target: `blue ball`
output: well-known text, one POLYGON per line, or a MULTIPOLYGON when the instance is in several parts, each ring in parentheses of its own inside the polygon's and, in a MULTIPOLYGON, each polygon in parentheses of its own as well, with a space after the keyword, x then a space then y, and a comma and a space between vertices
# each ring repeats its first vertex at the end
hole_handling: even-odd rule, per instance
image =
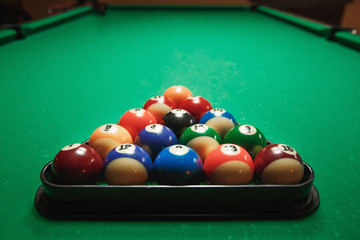
POLYGON ((171 129, 163 125, 159 124, 152 124, 145 127, 135 138, 134 143, 139 146, 146 150, 152 159, 154 161, 157 156, 161 151, 167 147, 178 143, 177 139, 175 135, 171 129))
POLYGON ((138 161, 143 164, 147 171, 148 171, 149 175, 153 168, 153 164, 151 159, 148 153, 142 148, 133 144, 121 144, 109 152, 103 162, 104 169, 114 160, 122 158, 130 158, 138 161))
POLYGON ((220 135, 223 140, 227 132, 235 126, 238 125, 235 119, 230 113, 223 109, 219 108, 216 108, 209 111, 202 116, 199 123, 204 124, 214 129, 220 135))
POLYGON ((171 185, 182 185, 197 184, 203 180, 203 165, 201 160, 198 154, 192 149, 184 145, 177 144, 166 148, 156 157, 154 165, 153 174, 154 178, 158 184, 171 185))
POLYGON ((199 122, 201 124, 205 124, 211 119, 215 117, 224 117, 229 119, 235 124, 233 125, 237 125, 237 123, 235 119, 232 114, 228 112, 224 109, 218 108, 214 108, 204 114, 201 118, 199 122))

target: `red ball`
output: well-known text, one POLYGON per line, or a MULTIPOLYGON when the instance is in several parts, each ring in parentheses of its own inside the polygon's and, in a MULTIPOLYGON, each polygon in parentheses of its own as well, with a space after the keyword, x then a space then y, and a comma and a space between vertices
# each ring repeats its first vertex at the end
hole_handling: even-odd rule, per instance
POLYGON ((146 104, 142 107, 146 110, 152 113, 156 119, 158 123, 163 124, 163 122, 162 118, 169 112, 173 109, 175 108, 175 104, 172 102, 167 98, 163 96, 156 96, 151 98, 145 103, 146 104))
POLYGON ((140 108, 136 108, 128 111, 121 117, 118 123, 118 125, 119 125, 125 128, 130 134, 133 140, 137 136, 140 131, 148 125, 152 124, 156 124, 157 122, 156 118, 154 117, 152 113, 144 109, 140 108))
POLYGON ((96 184, 99 180, 102 174, 103 162, 99 154, 91 147, 87 145, 77 143, 70 145, 66 146, 59 151, 55 157, 51 165, 51 169, 56 179, 59 183, 66 184, 96 184))
POLYGON ((253 178, 254 170, 254 165, 251 157, 247 151, 243 148, 237 145, 233 144, 222 144, 210 151, 207 156, 204 162, 204 168, 203 168, 208 180, 212 184, 222 184, 231 185, 246 184, 250 183, 253 178))
POLYGON ((272 144, 265 147, 259 151, 254 160, 255 172, 255 176, 261 183, 266 184, 294 184, 299 183, 302 181, 304 174, 304 167, 303 162, 299 154, 291 147, 287 145, 283 144, 272 144))
POLYGON ((199 122, 202 116, 207 112, 212 109, 212 107, 210 103, 205 98, 198 96, 194 96, 196 97, 189 97, 182 102, 179 107, 181 109, 183 109, 187 111, 194 117, 197 122, 199 122))

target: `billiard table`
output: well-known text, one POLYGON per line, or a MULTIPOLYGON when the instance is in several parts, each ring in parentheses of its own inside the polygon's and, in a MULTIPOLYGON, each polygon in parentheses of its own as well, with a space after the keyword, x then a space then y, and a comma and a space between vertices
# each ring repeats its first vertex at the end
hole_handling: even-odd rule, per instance
MULTIPOLYGON (((360 233, 358 226, 360 210, 357 205, 360 199, 358 137, 360 133, 360 110, 357 106, 360 101, 360 37, 347 31, 315 22, 262 6, 140 6, 110 5, 105 8, 95 9, 91 6, 84 6, 55 16, 9 28, 0 31, 1 126, 1 152, 4 158, 0 162, 1 190, 1 219, 0 238, 5 239, 114 239, 123 238, 184 239, 292 239, 356 239, 360 233), (41 203, 34 201, 42 183, 40 179, 42 169, 50 163, 61 148, 70 144, 86 141, 97 127, 109 123, 116 123, 127 110, 142 107, 149 98, 161 94, 171 85, 185 85, 195 94, 209 99, 213 107, 223 108, 231 112, 239 123, 250 124, 260 129, 271 142, 287 144, 295 148, 315 176, 312 180, 319 198, 310 213, 293 218, 259 216, 250 214, 256 208, 250 204, 250 212, 229 218, 203 214, 201 218, 184 218, 180 214, 162 218, 140 218, 103 219, 71 218, 54 219, 41 212, 41 203)), ((124 189, 126 194, 136 193, 132 197, 145 210, 151 207, 143 197, 148 191, 140 186, 139 191, 124 189)), ((166 191, 172 192, 170 199, 187 192, 185 187, 170 187, 158 190, 166 195, 166 191)), ((107 203, 89 200, 88 209, 99 209, 99 205, 107 203)), ((226 192, 225 186, 214 192, 216 201, 226 192)), ((191 193, 198 197, 205 187, 191 188, 191 193)), ((218 204, 210 199, 212 206, 227 204, 226 200, 218 204)), ((128 208, 116 193, 122 208, 128 208)), ((106 193, 109 200, 116 188, 106 193)), ((59 210, 66 212, 64 205, 59 204, 59 210)), ((93 188, 90 197, 97 196, 93 188)), ((227 208, 225 212, 231 216, 231 209, 227 208)))

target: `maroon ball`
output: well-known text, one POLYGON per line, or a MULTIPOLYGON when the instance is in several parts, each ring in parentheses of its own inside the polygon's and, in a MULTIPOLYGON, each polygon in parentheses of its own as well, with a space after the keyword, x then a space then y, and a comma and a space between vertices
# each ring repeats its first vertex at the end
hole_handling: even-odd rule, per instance
POLYGON ((296 184, 302 181, 304 174, 304 167, 303 162, 300 156, 295 149, 287 145, 283 144, 272 144, 267 146, 260 150, 254 159, 255 176, 261 183, 266 184, 296 184))
POLYGON ((189 97, 184 100, 180 105, 179 108, 187 111, 194 117, 197 122, 199 122, 202 116, 207 112, 212 109, 212 107, 208 100, 205 99, 205 98, 198 96, 194 96, 196 97, 189 97))
POLYGON ((101 177, 102 173, 103 163, 101 158, 99 154, 91 147, 87 145, 77 143, 66 146, 59 151, 55 157, 51 165, 51 169, 55 178, 56 182, 63 184, 96 184, 101 177))

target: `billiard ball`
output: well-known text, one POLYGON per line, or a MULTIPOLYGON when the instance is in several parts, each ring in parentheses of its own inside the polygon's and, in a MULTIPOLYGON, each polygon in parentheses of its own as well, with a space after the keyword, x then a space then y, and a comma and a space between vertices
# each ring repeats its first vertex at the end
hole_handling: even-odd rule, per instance
POLYGON ((153 124, 146 126, 136 137, 134 143, 139 146, 146 150, 150 156, 153 161, 156 157, 161 151, 167 147, 178 143, 177 139, 175 135, 172 131, 172 130, 165 126, 160 124, 153 124))
POLYGON ((55 178, 55 181, 61 184, 72 184, 76 185, 81 184, 96 184, 102 176, 102 172, 103 162, 98 152, 97 152, 91 147, 84 144, 77 143, 66 146, 59 151, 55 157, 51 165, 51 170, 55 178))
POLYGON ((229 130, 227 134, 225 135, 223 143, 231 143, 236 144, 242 147, 254 158, 259 151, 264 147, 265 147, 267 143, 266 139, 264 135, 260 130, 253 126, 252 125, 242 124, 243 125, 238 125, 229 130))
POLYGON ((192 92, 187 88, 183 86, 179 85, 175 85, 177 86, 172 86, 165 90, 165 91, 163 94, 163 95, 175 104, 175 108, 179 108, 178 107, 182 101, 189 97, 193 96, 192 92))
POLYGON ((205 99, 205 98, 198 96, 194 96, 196 97, 189 97, 182 101, 178 108, 183 109, 187 111, 194 117, 197 122, 199 122, 200 118, 207 112, 212 109, 212 107, 208 100, 205 99))
POLYGON ((133 140, 135 138, 140 131, 148 125, 152 124, 156 124, 157 122, 156 118, 148 111, 144 109, 140 108, 136 108, 130 110, 123 114, 118 123, 118 124, 128 130, 133 140))
POLYGON ((204 163, 204 161, 208 153, 213 149, 222 143, 222 141, 220 135, 213 129, 206 125, 202 124, 196 124, 190 127, 189 127, 184 131, 179 140, 179 144, 186 145, 196 151, 204 163))
POLYGON ((133 143, 133 140, 128 131, 124 128, 116 124, 106 124, 97 128, 91 135, 89 141, 89 145, 95 149, 100 155, 103 160, 109 152, 114 148, 119 145, 123 143, 133 143))
POLYGON ((287 145, 283 144, 272 144, 263 148, 256 156, 254 160, 255 171, 255 175, 259 182, 266 184, 296 184, 301 182, 303 178, 304 174, 304 165, 302 160, 300 156, 295 149, 287 145))
POLYGON ((203 180, 203 165, 201 160, 197 153, 192 149, 186 146, 177 144, 166 148, 162 151, 160 153, 155 159, 153 173, 155 181, 159 184, 170 185, 180 185, 197 184, 203 180))
POLYGON ((104 161, 104 177, 106 182, 110 185, 126 185, 145 184, 147 181, 152 170, 153 166, 152 160, 146 151, 140 147, 133 144, 121 144, 108 153, 104 161))
POLYGON ((166 113, 167 113, 176 107, 175 106, 168 98, 167 98, 163 96, 156 96, 151 98, 144 104, 143 109, 147 110, 147 111, 151 112, 156 119, 158 123, 163 124, 162 119, 166 113))
POLYGON ((199 122, 200 123, 205 124, 209 126, 218 132, 222 139, 224 139, 225 134, 232 128, 237 125, 237 123, 235 119, 232 114, 231 114, 224 109, 220 108, 214 108, 204 114, 201 118, 199 122))
POLYGON ((208 180, 210 184, 218 184, 235 185, 246 184, 250 183, 253 178, 254 172, 254 165, 251 157, 247 151, 243 148, 237 145, 233 144, 222 144, 210 151, 205 160, 204 165, 204 171, 208 180))
POLYGON ((163 117, 164 124, 174 132, 177 138, 178 139, 179 139, 181 135, 188 127, 193 125, 197 123, 195 119, 185 110, 181 109, 173 109, 163 117))

